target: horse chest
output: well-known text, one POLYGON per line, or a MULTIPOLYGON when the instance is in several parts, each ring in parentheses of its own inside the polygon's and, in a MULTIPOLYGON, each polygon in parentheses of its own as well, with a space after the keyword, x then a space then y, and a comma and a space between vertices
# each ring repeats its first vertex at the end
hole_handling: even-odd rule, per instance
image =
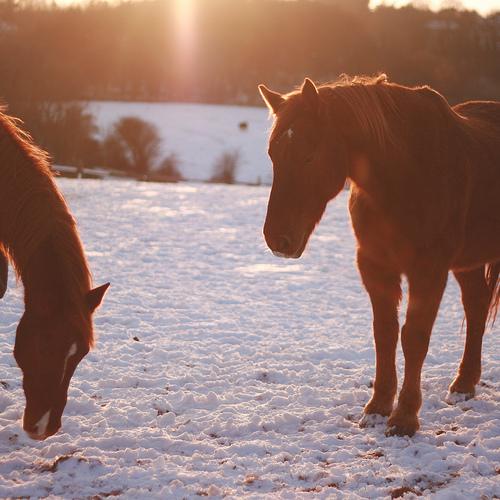
POLYGON ((358 193, 352 193, 349 206, 353 228, 359 248, 374 261, 398 270, 403 273, 415 255, 415 250, 408 240, 403 236, 396 223, 375 207, 371 201, 358 193))

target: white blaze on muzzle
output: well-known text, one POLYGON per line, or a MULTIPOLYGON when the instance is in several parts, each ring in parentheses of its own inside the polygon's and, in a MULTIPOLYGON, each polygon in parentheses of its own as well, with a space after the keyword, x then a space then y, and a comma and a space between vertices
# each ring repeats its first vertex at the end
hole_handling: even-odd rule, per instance
POLYGON ((50 415, 51 411, 49 410, 44 414, 34 426, 36 430, 37 435, 44 435, 47 429, 48 423, 49 423, 50 415))

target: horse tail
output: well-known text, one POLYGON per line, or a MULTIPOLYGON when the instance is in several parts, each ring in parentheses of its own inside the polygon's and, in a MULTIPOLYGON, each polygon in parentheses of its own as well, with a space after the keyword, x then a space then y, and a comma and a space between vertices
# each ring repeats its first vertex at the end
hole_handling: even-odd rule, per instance
POLYGON ((500 261, 498 261, 494 263, 489 263, 486 267, 486 279, 488 287, 490 294, 490 300, 488 316, 488 321, 493 327, 500 303, 500 282, 499 278, 500 272, 500 261))
POLYGON ((0 247, 0 298, 3 298, 7 289, 8 277, 8 259, 1 246, 0 247))

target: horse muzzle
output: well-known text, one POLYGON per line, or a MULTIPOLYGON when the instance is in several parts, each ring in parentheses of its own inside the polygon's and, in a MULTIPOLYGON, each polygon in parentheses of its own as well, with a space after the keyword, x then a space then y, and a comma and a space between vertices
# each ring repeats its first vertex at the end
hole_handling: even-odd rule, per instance
POLYGON ((298 252, 294 254, 287 254, 282 252, 276 251, 272 251, 273 255, 274 255, 277 257, 285 258, 290 259, 297 259, 301 257, 302 252, 298 252))
POLYGON ((31 417, 25 413, 23 417, 23 429, 31 439, 41 441, 54 434, 61 428, 61 418, 55 415, 55 411, 50 409, 41 415, 36 419, 31 417))
POLYGON ((271 235, 265 233, 266 243, 274 255, 278 257, 296 259, 301 256, 305 248, 306 239, 304 234, 298 238, 292 238, 284 234, 274 237, 271 235))

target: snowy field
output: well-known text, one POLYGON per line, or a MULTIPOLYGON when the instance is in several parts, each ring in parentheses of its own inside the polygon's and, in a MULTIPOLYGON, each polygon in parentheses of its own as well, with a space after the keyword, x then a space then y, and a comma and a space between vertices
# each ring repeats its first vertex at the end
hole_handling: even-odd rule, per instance
POLYGON ((110 130, 115 122, 124 116, 136 116, 151 123, 157 127, 161 140, 161 149, 160 160, 172 153, 178 157, 180 171, 186 179, 207 180, 212 176, 214 164, 221 155, 228 152, 239 152, 239 164, 236 174, 237 181, 248 183, 270 183, 272 179, 266 148, 268 132, 272 124, 267 108, 221 105, 165 103, 104 102, 97 101, 88 103, 88 111, 94 115, 102 136, 110 130), (247 130, 240 130, 239 125, 242 121, 247 124, 247 130))
POLYGON ((24 402, 20 374, 12 355, 15 328, 22 311, 22 288, 11 278, 9 290, 0 307, 0 497, 101 498, 116 496, 133 499, 218 497, 247 498, 373 498, 421 495, 441 499, 491 499, 500 497, 500 469, 499 324, 485 337, 483 378, 475 399, 449 406, 445 401, 447 388, 456 371, 465 335, 461 330, 463 315, 455 282, 450 279, 424 369, 421 429, 413 438, 386 437, 384 423, 364 430, 357 425, 371 392, 374 364, 369 303, 354 266, 354 244, 346 209, 347 192, 332 203, 302 260, 286 261, 272 257, 260 235, 269 188, 187 184, 167 185, 114 181, 77 181, 64 179, 59 182, 79 223, 96 284, 111 280, 112 286, 96 317, 97 345, 80 365, 72 381, 61 432, 43 442, 30 441, 19 426, 24 402))

